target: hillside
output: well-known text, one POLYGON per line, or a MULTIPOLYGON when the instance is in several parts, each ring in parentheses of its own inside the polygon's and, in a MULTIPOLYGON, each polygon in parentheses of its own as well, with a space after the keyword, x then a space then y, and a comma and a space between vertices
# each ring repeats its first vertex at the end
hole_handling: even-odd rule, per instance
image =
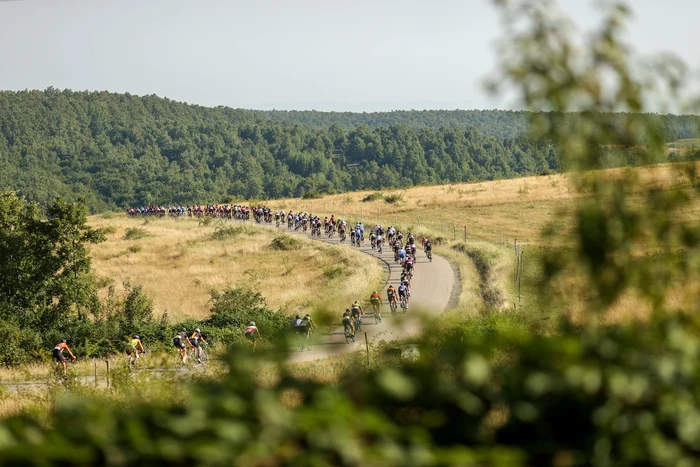
MULTIPOLYGON (((524 137, 500 138, 488 134, 518 134, 523 128, 526 114, 509 112, 394 112, 386 114, 364 114, 358 121, 353 114, 337 114, 349 118, 344 129, 334 123, 334 114, 287 112, 288 121, 279 121, 280 115, 219 107, 209 108, 181 103, 154 96, 48 90, 44 91, 0 92, 0 186, 12 188, 30 200, 45 205, 58 194, 70 200, 83 196, 93 211, 154 204, 218 202, 234 199, 264 199, 286 197, 316 198, 317 194, 503 179, 560 171, 559 151, 553 144, 524 137), (311 114, 310 124, 294 122, 294 118, 311 114), (473 118, 482 123, 465 127, 473 118)), ((635 164, 643 147, 600 147, 599 166, 607 167, 635 164)), ((668 117, 664 121, 669 135, 692 136, 693 117, 668 117)), ((611 125, 624 116, 611 114, 611 125)))
POLYGON ((402 125, 372 129, 364 125, 348 132, 336 127, 326 129, 297 124, 267 120, 250 111, 194 106, 152 96, 141 97, 123 94, 77 92, 49 90, 0 93, 0 186, 13 188, 31 200, 45 203, 58 194, 70 198, 85 196, 93 210, 159 203, 221 202, 228 198, 263 198, 295 196, 356 190, 514 177, 558 168, 556 149, 522 140, 500 140, 483 134, 474 128, 414 129, 402 125))

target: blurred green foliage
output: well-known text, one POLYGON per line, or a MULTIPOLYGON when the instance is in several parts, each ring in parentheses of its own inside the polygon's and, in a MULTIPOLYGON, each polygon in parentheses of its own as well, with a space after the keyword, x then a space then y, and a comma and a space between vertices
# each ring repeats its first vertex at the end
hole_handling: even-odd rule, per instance
MULTIPOLYGON (((595 173, 575 173, 576 189, 587 195, 574 205, 575 241, 570 251, 553 249, 544 255, 543 285, 565 278, 576 277, 589 292, 585 322, 577 326, 563 318, 548 334, 529 333, 516 313, 473 318, 441 334, 431 334, 420 339, 420 358, 401 362, 377 352, 369 368, 350 366, 336 384, 325 384, 296 375, 277 353, 262 357, 237 349, 228 356, 229 374, 215 381, 197 381, 187 402, 114 404, 101 399, 59 398, 47 421, 26 414, 0 422, 0 464, 17 465, 348 465, 562 465, 628 466, 639 465, 697 465, 700 458, 700 327, 696 302, 671 308, 666 299, 671 288, 695 282, 698 274, 700 233, 696 222, 680 223, 675 220, 699 187, 694 165, 682 165, 691 183, 665 190, 641 188, 633 170, 614 180, 595 173), (631 290, 654 310, 648 322, 600 327, 597 319, 631 290), (275 377, 262 380, 260 373, 276 367, 275 377)), ((582 111, 575 120, 533 117, 533 136, 555 142, 567 166, 581 171, 601 166, 603 143, 635 152, 641 164, 658 160, 664 152, 665 128, 641 113, 653 95, 672 105, 681 94, 684 75, 677 63, 667 59, 642 73, 632 61, 620 38, 628 11, 613 4, 600 28, 581 40, 549 1, 498 2, 508 26, 498 82, 516 84, 527 107, 558 112, 582 111), (611 125, 605 112, 628 111, 630 116, 611 125)), ((261 297, 252 291, 232 290, 213 295, 212 325, 239 326, 241 310, 259 320, 269 319, 261 297)), ((134 296, 132 316, 142 316, 148 301, 134 296)), ((474 257, 483 272, 488 272, 489 257, 474 257)), ((0 335, 12 338, 12 330, 0 329, 0 335)))

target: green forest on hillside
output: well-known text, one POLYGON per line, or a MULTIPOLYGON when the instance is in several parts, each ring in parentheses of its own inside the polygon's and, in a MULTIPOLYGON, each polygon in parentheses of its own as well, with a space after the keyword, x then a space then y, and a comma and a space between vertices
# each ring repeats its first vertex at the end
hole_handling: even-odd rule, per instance
MULTIPOLYGON (((46 206, 59 194, 69 200, 84 197, 93 211, 151 204, 219 202, 234 198, 296 197, 363 189, 402 188, 415 185, 500 179, 561 170, 557 145, 521 136, 531 115, 523 112, 475 111, 396 112, 377 114, 345 114, 310 112, 259 112, 221 107, 209 108, 181 103, 158 97, 100 92, 57 91, 51 88, 44 91, 0 92, 0 186, 14 189, 29 200, 46 206)), ((697 136, 697 117, 656 117, 665 128, 667 140, 697 136)), ((601 167, 636 163, 638 149, 628 150, 619 157, 618 150, 600 148, 601 167)), ((604 116, 612 125, 623 124, 624 113, 604 116)), ((552 121, 573 116, 547 115, 552 121)))

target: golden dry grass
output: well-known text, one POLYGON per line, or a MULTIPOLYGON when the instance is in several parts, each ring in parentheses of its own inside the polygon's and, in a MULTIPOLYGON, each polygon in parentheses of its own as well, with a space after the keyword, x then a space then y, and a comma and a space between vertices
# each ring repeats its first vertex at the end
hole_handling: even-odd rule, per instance
MULTIPOLYGON (((475 239, 509 245, 517 238, 519 242, 533 245, 549 243, 541 238, 542 229, 549 222, 553 220, 558 212, 567 210, 586 194, 577 193, 571 177, 599 176, 613 181, 627 172, 634 169, 640 183, 634 191, 638 193, 651 188, 665 188, 688 185, 689 181, 683 170, 684 164, 673 164, 669 163, 640 168, 623 168, 603 170, 575 175, 564 175, 560 174, 484 182, 418 187, 397 191, 385 190, 383 194, 400 193, 403 199, 391 205, 382 199, 366 202, 361 201, 374 190, 327 196, 313 200, 291 199, 274 200, 266 202, 271 206, 288 210, 310 212, 322 216, 334 214, 351 220, 363 219, 366 225, 377 223, 417 227, 450 240, 463 240, 466 225, 468 239, 475 239)), ((573 227, 573 220, 565 217, 557 220, 557 230, 564 242, 573 227)), ((700 200, 696 199, 694 205, 688 208, 688 215, 700 210, 700 200)))
POLYGON ((151 220, 147 223, 120 215, 109 219, 94 215, 89 222, 96 227, 111 226, 114 232, 107 234, 107 241, 92 247, 93 269, 96 274, 113 279, 117 291, 127 281, 134 285, 141 285, 148 296, 153 298, 155 315, 168 312, 169 319, 204 318, 209 314, 211 290, 219 291, 228 286, 248 285, 261 292, 270 306, 288 313, 297 312, 330 299, 348 300, 364 295, 383 278, 380 265, 361 253, 342 247, 332 246, 299 237, 301 249, 286 251, 271 250, 268 245, 279 232, 271 229, 251 227, 248 232, 231 239, 213 240, 211 235, 217 227, 240 224, 231 222, 201 226, 193 219, 167 219, 151 220), (124 240, 125 229, 141 226, 151 236, 136 240, 124 240), (337 265, 345 269, 342 280, 331 280, 326 273, 327 269, 337 265))

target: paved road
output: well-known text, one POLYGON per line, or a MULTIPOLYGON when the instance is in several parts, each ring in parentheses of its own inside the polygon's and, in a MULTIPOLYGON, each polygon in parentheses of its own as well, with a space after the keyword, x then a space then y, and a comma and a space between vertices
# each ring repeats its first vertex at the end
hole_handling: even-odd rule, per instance
MULTIPOLYGON (((406 337, 419 331, 423 325, 419 315, 436 317, 446 310, 451 301, 453 291, 457 286, 457 278, 451 265, 446 259, 436 254, 430 263, 419 246, 412 285, 411 297, 407 313, 392 316, 386 303, 381 308, 382 322, 376 325, 369 305, 369 312, 363 321, 362 333, 358 334, 356 342, 347 344, 342 326, 325 335, 315 335, 310 351, 291 353, 289 360, 293 362, 311 361, 336 355, 364 347, 364 331, 370 342, 380 339, 389 340, 406 337)), ((349 235, 345 247, 359 250, 381 262, 387 274, 387 284, 379 291, 384 299, 389 282, 398 288, 400 280, 401 266, 393 261, 393 251, 387 247, 382 254, 372 250, 368 238, 360 248, 350 245, 349 235)), ((339 245, 340 241, 337 235, 330 239, 326 235, 322 235, 319 240, 328 243, 339 245)), ((278 231, 309 236, 281 226, 278 231)), ((371 293, 368 289, 366 297, 358 297, 363 305, 371 293)), ((275 227, 268 224, 257 224, 253 222, 253 226, 266 226, 275 227)), ((338 322, 344 309, 338 309, 338 322)))

